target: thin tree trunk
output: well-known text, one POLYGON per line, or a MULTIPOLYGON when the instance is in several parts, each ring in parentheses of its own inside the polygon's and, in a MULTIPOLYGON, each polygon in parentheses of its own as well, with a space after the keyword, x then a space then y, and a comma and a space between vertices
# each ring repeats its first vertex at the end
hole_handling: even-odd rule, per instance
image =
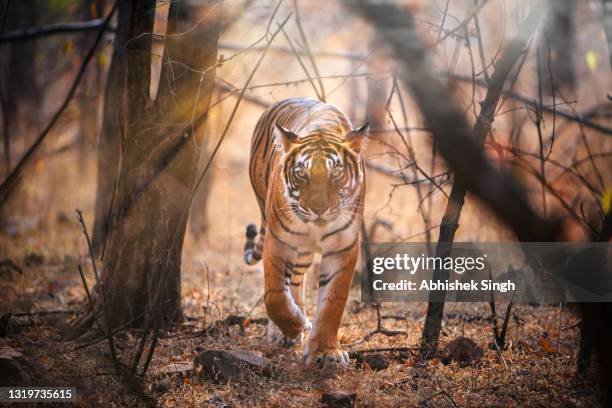
MULTIPOLYGON (((194 184, 199 152, 194 146, 199 144, 197 128, 184 125, 208 108, 213 89, 219 30, 218 8, 211 2, 172 1, 169 14, 163 70, 157 97, 154 101, 149 98, 151 36, 145 33, 152 33, 155 4, 155 0, 139 1, 133 0, 129 23, 129 41, 126 47, 127 72, 126 83, 126 130, 122 137, 122 156, 106 251, 103 259, 102 287, 97 287, 95 294, 97 308, 108 312, 108 325, 115 327, 129 323, 136 325, 151 321, 152 316, 162 327, 181 319, 180 288, 181 251, 186 226, 188 205, 194 184), (107 290, 108 304, 103 304, 103 290, 107 290), (194 72, 194 68, 203 72, 194 72)), ((75 331, 81 331, 89 322, 86 314, 75 325, 75 331)))
MULTIPOLYGON (((504 48, 499 59, 495 64, 495 70, 490 79, 485 98, 481 105, 481 110, 472 133, 474 138, 479 144, 483 144, 494 120, 494 115, 505 83, 513 67, 520 57, 526 50, 527 43, 531 35, 535 30, 539 21, 539 10, 534 10, 519 27, 519 35, 508 43, 504 48)), ((454 239, 465 198, 466 189, 460 181, 455 179, 453 183, 442 221, 435 256, 443 258, 450 255, 454 239)), ((421 341, 421 358, 432 358, 436 352, 443 317, 445 290, 431 293, 421 341)), ((434 269, 432 281, 446 281, 449 277, 449 271, 442 269, 434 269)))
MULTIPOLYGON (((37 47, 37 43, 33 41, 26 44, 10 44, 0 49, 0 58, 2 62, 0 66, 0 98, 2 121, 3 150, 5 177, 9 174, 12 167, 12 141, 15 135, 21 133, 20 117, 30 109, 34 111, 38 108, 41 97, 34 63, 37 47)), ((0 7, 0 18, 5 19, 4 12, 8 13, 3 31, 8 31, 36 26, 39 20, 39 10, 35 7, 31 7, 24 2, 6 0, 0 7)))
MULTIPOLYGON (((99 109, 100 105, 101 73, 101 67, 100 60, 96 59, 95 63, 88 66, 87 70, 81 84, 79 99, 79 133, 78 137, 79 159, 79 167, 84 168, 86 162, 87 156, 95 142, 99 131, 100 120, 99 109)), ((84 19, 86 21, 98 18, 103 15, 104 1, 94 0, 87 0, 82 4, 84 19)), ((85 52, 95 37, 96 33, 84 33, 78 40, 80 49, 85 52)))
MULTIPOLYGON (((576 376, 584 376, 587 372, 589 368, 592 355, 593 345, 593 338, 585 319, 580 323, 580 343, 577 358, 577 363, 576 376)), ((599 233, 595 240, 597 242, 608 242, 612 236, 612 208, 605 216, 599 233)), ((610 304, 600 304, 599 307, 603 309, 610 309, 610 304)), ((587 308, 590 305, 586 305, 587 308)))
POLYGON ((97 254, 101 251, 106 241, 116 178, 118 173, 121 154, 122 120, 121 114, 124 103, 124 97, 125 81, 127 64, 124 49, 127 38, 132 9, 132 3, 128 1, 123 1, 119 4, 117 30, 115 36, 114 48, 108 74, 104 100, 102 123, 100 135, 98 139, 97 176, 97 182, 94 225, 93 230, 93 244, 97 254))

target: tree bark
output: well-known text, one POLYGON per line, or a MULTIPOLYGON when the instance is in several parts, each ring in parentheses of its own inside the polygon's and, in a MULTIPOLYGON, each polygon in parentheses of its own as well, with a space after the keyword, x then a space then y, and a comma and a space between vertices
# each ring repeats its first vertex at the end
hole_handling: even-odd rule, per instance
MULTIPOLYGON (((590 331, 590 327, 587 323, 588 319, 584 319, 580 325, 580 339, 579 350, 577 356, 577 363, 576 376, 584 376, 587 372, 589 368, 591 360, 594 340, 590 331)), ((601 228, 597 237, 596 236, 594 242, 608 242, 612 236, 612 209, 609 209, 603 220, 601 228)), ((609 304, 598 304, 599 309, 608 310, 612 309, 609 304)), ((582 309, 587 308, 591 305, 583 304, 582 309)))
MULTIPOLYGON (((81 84, 79 97, 78 101, 79 105, 79 129, 78 140, 80 168, 84 168, 86 163, 87 155, 96 141, 100 126, 100 97, 102 69, 98 58, 94 64, 89 65, 81 84)), ((103 14, 104 10, 104 0, 87 0, 81 6, 83 10, 79 14, 83 14, 85 20, 91 20, 103 14)), ((89 45, 95 38, 95 33, 88 32, 81 35, 77 41, 82 52, 86 52, 89 45)))
POLYGON ((128 36, 128 31, 132 10, 132 2, 123 0, 118 7, 117 27, 112 58, 108 73, 104 101, 102 122, 100 135, 98 139, 97 176, 97 182, 94 225, 93 230, 93 243, 96 253, 100 253, 105 244, 108 233, 108 226, 110 219, 112 201, 116 179, 118 174, 121 154, 122 110, 124 103, 124 93, 127 64, 124 49, 128 36))
MULTIPOLYGON (((163 70, 157 97, 154 101, 149 98, 151 35, 154 17, 155 1, 135 1, 131 2, 128 36, 129 40, 125 46, 127 66, 126 87, 126 125, 121 137, 122 155, 106 250, 104 255, 101 287, 96 287, 95 298, 96 308, 107 313, 107 323, 112 329, 125 324, 140 325, 153 319, 164 327, 181 319, 180 296, 181 251, 186 225, 189 199, 194 185, 199 152, 194 146, 200 145, 202 136, 194 126, 185 125, 208 108, 214 84, 219 28, 218 8, 212 2, 198 2, 197 8, 192 2, 182 1, 172 2, 169 14, 163 70)), ((76 332, 90 324, 87 314, 76 323, 76 332)))
MULTIPOLYGON (((30 109, 34 111, 38 108, 41 99, 39 86, 36 73, 35 58, 37 47, 36 41, 28 44, 11 44, 0 49, 0 57, 3 62, 0 66, 0 104, 2 119, 3 150, 5 177, 9 174, 12 167, 12 157, 11 134, 18 134, 24 126, 20 124, 19 118, 30 109)), ((26 27, 37 26, 39 19, 39 13, 38 8, 29 6, 25 2, 13 1, 6 7, 3 3, 0 9, 0 14, 7 13, 5 25, 3 29, 7 31, 26 27)))

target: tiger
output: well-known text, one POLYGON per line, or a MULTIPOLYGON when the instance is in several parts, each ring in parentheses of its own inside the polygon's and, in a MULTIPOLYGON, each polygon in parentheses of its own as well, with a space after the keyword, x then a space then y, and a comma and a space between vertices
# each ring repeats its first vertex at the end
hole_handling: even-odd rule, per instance
POLYGON ((261 213, 259 236, 255 224, 249 224, 246 229, 245 262, 252 266, 263 258, 264 280, 264 302, 268 318, 268 339, 273 343, 291 344, 302 341, 305 331, 310 331, 304 350, 303 361, 308 366, 317 366, 323 369, 335 365, 346 366, 349 362, 348 353, 339 347, 338 333, 359 253, 359 236, 364 209, 365 179, 364 155, 369 139, 369 123, 354 129, 346 114, 334 105, 307 98, 289 98, 269 106, 258 120, 251 140, 249 176, 261 213), (312 263, 316 253, 320 254, 320 272, 316 315, 312 323, 307 319, 304 307, 305 289, 304 278, 312 263))

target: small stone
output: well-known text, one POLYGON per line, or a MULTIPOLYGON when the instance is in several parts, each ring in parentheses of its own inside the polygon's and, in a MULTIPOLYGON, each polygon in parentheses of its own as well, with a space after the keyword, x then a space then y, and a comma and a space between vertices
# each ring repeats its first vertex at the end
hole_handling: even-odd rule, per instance
POLYGON ((51 386, 56 382, 51 379, 47 370, 39 363, 26 357, 21 353, 9 347, 0 348, 0 386, 4 387, 13 386, 31 386, 46 382, 51 386))
POLYGON ((270 376, 272 373, 272 364, 270 360, 260 355, 251 352, 240 350, 227 350, 213 349, 200 352, 194 359, 194 365, 195 381, 200 383, 206 379, 215 382, 226 382, 230 380, 242 380, 254 375, 270 376))
POLYGON ((356 399, 356 393, 352 393, 343 391, 336 391, 328 393, 323 393, 321 397, 321 401, 326 407, 333 408, 350 408, 354 407, 356 399))
POLYGON ((390 362, 388 358, 384 355, 379 353, 373 353, 365 356, 364 361, 372 370, 377 371, 383 370, 389 367, 390 362))
POLYGON ((441 358, 442 363, 449 364, 452 360, 457 361, 460 367, 464 367, 478 361, 483 355, 483 349, 470 339, 465 337, 461 336, 448 343, 443 352, 441 358))
POLYGON ((168 380, 167 379, 164 379, 157 381, 153 384, 152 383, 151 391, 155 393, 162 394, 167 393, 170 389, 170 384, 168 380))

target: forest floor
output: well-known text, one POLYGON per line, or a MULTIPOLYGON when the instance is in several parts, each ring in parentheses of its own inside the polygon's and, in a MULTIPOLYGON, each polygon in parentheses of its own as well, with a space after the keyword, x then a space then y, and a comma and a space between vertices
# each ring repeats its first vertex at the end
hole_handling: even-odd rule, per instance
MULTIPOLYGON (((440 349, 459 336, 470 338, 484 350, 484 356, 463 368, 456 362, 447 363, 438 358, 422 363, 416 355, 426 308, 422 303, 386 304, 382 306, 383 325, 390 329, 405 330, 407 334, 390 337, 378 334, 363 343, 358 341, 376 327, 376 312, 373 307, 359 302, 359 290, 353 290, 346 308, 339 338, 345 349, 363 356, 360 350, 395 347, 412 348, 401 353, 382 352, 390 361, 388 368, 376 370, 368 364, 323 372, 302 367, 302 345, 289 348, 269 345, 266 338, 265 312, 259 301, 262 289, 262 274, 259 268, 225 271, 212 268, 207 273, 193 268, 183 278, 183 307, 186 320, 172 330, 162 334, 145 380, 145 389, 156 399, 158 406, 225 406, 318 407, 323 393, 342 391, 355 394, 357 407, 385 407, 430 406, 435 407, 602 406, 603 395, 594 384, 598 375, 592 371, 587 379, 575 380, 576 357, 579 341, 578 317, 566 306, 546 307, 516 306, 509 323, 507 347, 501 354, 489 345, 493 342, 490 306, 485 303, 447 305, 440 349), (200 351, 212 349, 245 350, 270 359, 274 374, 232 380, 228 383, 196 382, 191 372, 193 359, 200 351)), ((78 263, 88 264, 88 259, 50 253, 23 252, 23 247, 3 237, 0 246, 10 249, 6 255, 21 271, 3 264, 0 281, 1 313, 13 312, 10 324, 0 341, 0 350, 12 349, 41 364, 56 382, 76 386, 80 405, 133 406, 143 404, 122 386, 115 376, 106 341, 75 350, 80 344, 63 339, 64 327, 81 305, 85 295, 76 267, 78 263), (15 314, 36 311, 62 311, 54 314, 15 314)), ((127 330, 115 335, 120 358, 131 356, 139 336, 138 330, 127 330)), ((78 228, 71 221, 65 228, 68 234, 78 234, 78 228)), ((309 284, 307 296, 311 301, 317 293, 309 284)), ((314 312, 312 300, 306 310, 311 316, 314 312)), ((505 305, 497 305, 501 315, 505 312, 505 305)))

